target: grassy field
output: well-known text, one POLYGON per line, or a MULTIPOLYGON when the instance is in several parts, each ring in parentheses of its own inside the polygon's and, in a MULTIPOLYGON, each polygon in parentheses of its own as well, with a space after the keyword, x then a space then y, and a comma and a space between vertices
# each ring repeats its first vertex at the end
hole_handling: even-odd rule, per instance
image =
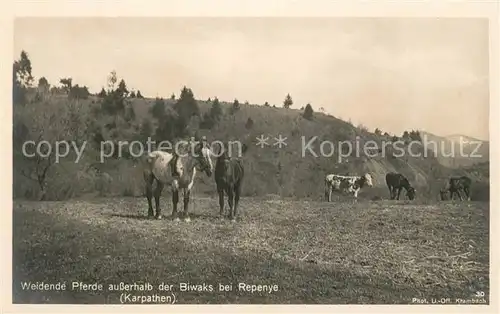
MULTIPOLYGON (((470 298, 478 291, 484 291, 488 300, 489 286, 489 207, 487 202, 447 202, 428 204, 383 201, 337 202, 333 203, 288 200, 268 198, 242 198, 241 203, 241 221, 234 224, 219 218, 216 198, 196 198, 191 209, 192 222, 145 220, 147 207, 145 198, 109 198, 55 202, 14 201, 13 303, 120 303, 120 293, 106 291, 108 284, 150 282, 154 287, 153 293, 137 292, 132 294, 171 294, 157 291, 157 287, 161 282, 173 285, 176 303, 315 303, 330 304, 383 303, 411 303, 413 298, 470 298), (66 291, 62 292, 40 292, 26 291, 21 288, 22 281, 41 281, 48 283, 79 281, 105 284, 103 292, 66 291), (253 293, 238 291, 238 283, 278 285, 278 291, 253 293), (179 282, 213 285, 214 292, 179 292, 179 282), (233 292, 217 292, 219 284, 233 284, 233 292)), ((165 214, 170 213, 169 197, 162 197, 165 214)))

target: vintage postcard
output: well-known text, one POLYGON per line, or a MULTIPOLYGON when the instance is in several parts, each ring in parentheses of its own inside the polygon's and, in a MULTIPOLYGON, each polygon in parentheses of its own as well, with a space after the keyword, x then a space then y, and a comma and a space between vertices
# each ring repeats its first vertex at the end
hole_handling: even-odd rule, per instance
POLYGON ((493 15, 380 15, 275 15, 269 14, 209 16, 130 16, 93 12, 85 15, 15 16, 12 20, 13 41, 11 62, 13 70, 7 127, 12 126, 9 145, 12 151, 12 179, 7 224, 11 238, 11 296, 8 313, 30 304, 30 311, 39 311, 37 305, 135 305, 134 311, 171 311, 178 305, 224 304, 229 305, 405 305, 404 311, 493 311, 499 305, 494 294, 493 253, 494 178, 495 126, 489 125, 498 103, 498 73, 491 70, 499 59, 492 45, 498 45, 498 18, 493 15))

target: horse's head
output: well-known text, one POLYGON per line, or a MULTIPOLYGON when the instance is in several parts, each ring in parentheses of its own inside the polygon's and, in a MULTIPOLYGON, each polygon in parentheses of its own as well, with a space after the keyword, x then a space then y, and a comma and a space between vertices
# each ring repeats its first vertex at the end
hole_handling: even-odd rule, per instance
POLYGON ((212 153, 209 147, 206 145, 202 143, 197 143, 195 147, 195 149, 194 153, 197 163, 197 169, 203 172, 205 172, 209 178, 212 174, 213 170, 213 166, 211 157, 212 153))
POLYGON ((216 146, 214 148, 214 154, 216 157, 217 161, 220 161, 228 158, 227 147, 224 146, 227 144, 220 142, 218 142, 216 146))
POLYGON ((412 187, 409 187, 406 194, 409 199, 410 200, 414 200, 416 195, 416 189, 412 187))

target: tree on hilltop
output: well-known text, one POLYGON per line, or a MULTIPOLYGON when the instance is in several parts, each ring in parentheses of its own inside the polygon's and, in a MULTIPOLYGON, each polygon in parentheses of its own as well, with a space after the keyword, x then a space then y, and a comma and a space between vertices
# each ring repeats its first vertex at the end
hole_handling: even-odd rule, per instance
POLYGON ((240 110, 240 104, 238 100, 236 98, 233 102, 233 103, 230 109, 230 114, 232 115, 236 113, 236 112, 240 110))
POLYGON ((157 97, 155 100, 154 104, 151 108, 150 111, 153 117, 159 120, 163 118, 165 115, 165 103, 163 99, 157 97))
POLYGON ((117 96, 122 98, 126 98, 128 96, 129 92, 128 90, 125 82, 124 79, 121 79, 119 83, 118 87, 116 90, 117 96))
POLYGON ((96 95, 101 98, 107 97, 106 96, 107 94, 104 88, 104 86, 99 93, 96 95))
POLYGON ((108 76, 107 80, 108 84, 108 94, 109 94, 115 90, 115 86, 118 79, 117 80, 117 75, 115 70, 112 70, 108 76))
POLYGON ((48 81, 45 77, 41 77, 38 82, 38 87, 45 90, 49 90, 50 89, 50 85, 48 81))
POLYGON ((27 53, 23 50, 20 55, 19 59, 14 61, 13 66, 13 104, 24 104, 26 101, 26 96, 27 88, 30 87, 34 79, 32 75, 32 69, 31 62, 27 53))
POLYGON ((214 121, 219 122, 223 114, 223 110, 221 105, 217 97, 213 99, 212 105, 210 111, 210 115, 214 121))
POLYGON ((210 110, 203 115, 202 120, 200 127, 201 127, 205 129, 212 129, 221 119, 223 115, 223 112, 222 107, 217 97, 213 100, 210 110))
POLYGON ((289 108, 293 105, 293 101, 291 96, 289 95, 291 94, 287 94, 287 95, 284 101, 283 106, 283 107, 288 109, 289 108))
POLYGON ((64 92, 68 94, 69 94, 73 85, 72 82, 72 78, 70 77, 66 77, 68 78, 62 78, 60 79, 60 83, 62 86, 64 92))
POLYGON ((174 108, 180 116, 188 120, 193 116, 199 116, 200 112, 199 109, 198 104, 191 89, 184 86, 178 99, 174 106, 174 108))

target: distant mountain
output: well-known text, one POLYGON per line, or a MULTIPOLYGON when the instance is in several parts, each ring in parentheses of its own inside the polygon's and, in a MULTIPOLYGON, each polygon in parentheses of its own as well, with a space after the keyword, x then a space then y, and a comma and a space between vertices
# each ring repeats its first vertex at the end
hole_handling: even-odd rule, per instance
POLYGON ((420 131, 422 141, 427 147, 435 153, 438 160, 441 164, 447 167, 454 168, 465 167, 489 161, 489 141, 484 141, 470 136, 459 134, 455 134, 447 136, 440 136, 424 131, 420 131))
POLYGON ((481 140, 476 138, 461 134, 452 134, 454 135, 450 135, 443 137, 451 141, 456 143, 465 142, 475 142, 479 141, 484 142, 481 140))

